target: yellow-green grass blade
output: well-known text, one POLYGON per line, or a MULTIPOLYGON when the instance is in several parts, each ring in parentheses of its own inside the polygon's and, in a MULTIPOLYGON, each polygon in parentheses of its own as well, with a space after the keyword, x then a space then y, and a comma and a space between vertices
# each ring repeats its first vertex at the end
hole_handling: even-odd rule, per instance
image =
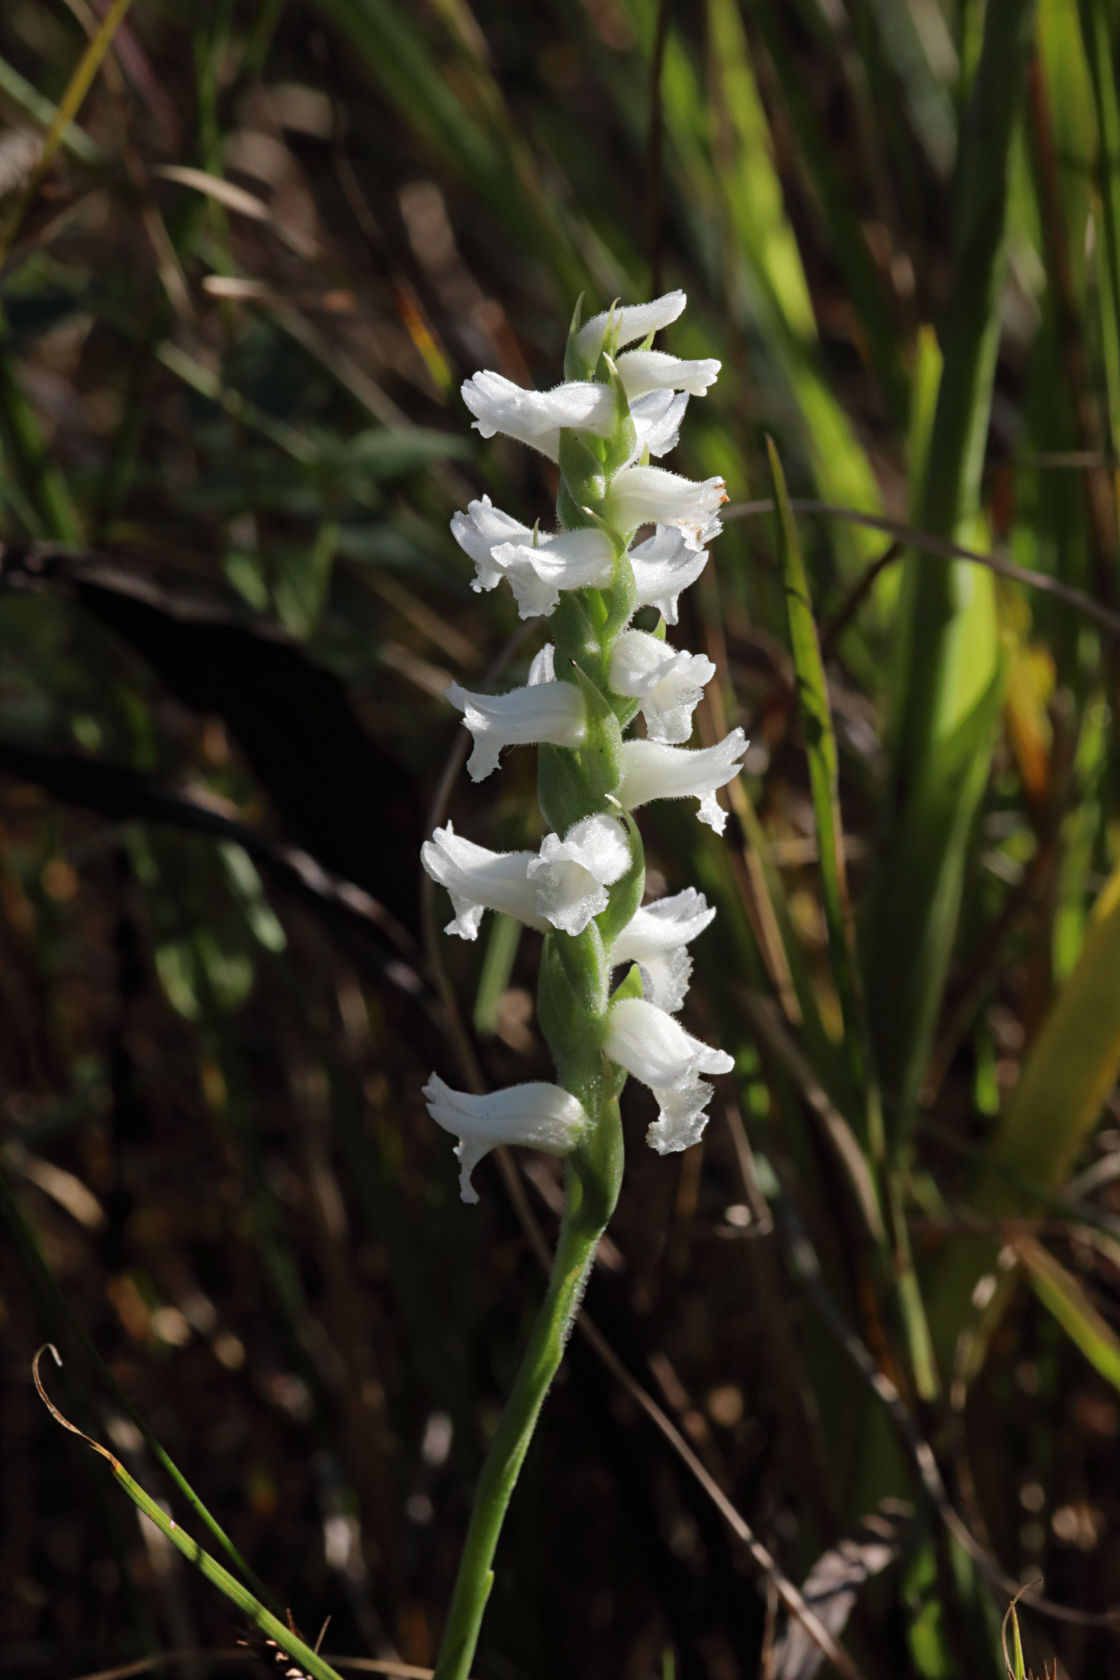
POLYGON ((43 143, 39 158, 28 182, 13 204, 0 228, 0 262, 7 253, 39 185, 68 134, 71 126, 131 5, 131 0, 114 0, 84 51, 64 93, 43 143))
POLYGON ((1115 1388, 1120 1390, 1120 1339, 1093 1303, 1081 1282, 1046 1249, 1032 1238, 1023 1236, 1016 1239, 1013 1246, 1027 1279, 1038 1298, 1073 1342, 1102 1376, 1115 1388))
MULTIPOLYGON (((1062 1187, 1120 1072, 1120 867, 1116 868, 1097 900, 1078 960, 1061 989, 1032 1048, 997 1129, 985 1167, 978 1173, 966 1201, 980 1217, 995 1220, 1036 1212, 1038 1192, 1053 1192, 1062 1187)), ((999 1244, 997 1235, 957 1240, 935 1277, 929 1299, 931 1328, 943 1370, 951 1359, 956 1338, 969 1313, 972 1292, 978 1278, 992 1266, 999 1244)))
MULTIPOLYGON (((864 1009, 856 960, 851 906, 846 871, 838 786, 838 752, 816 624, 813 615, 809 585, 781 462, 771 439, 766 441, 777 512, 777 544, 783 578, 790 643, 818 842, 822 896, 833 978, 843 1021, 843 1036, 854 1098, 865 1103, 872 1084, 867 1052, 864 1009)), ((881 1160, 881 1135, 875 1135, 870 1113, 877 1114, 877 1102, 864 1110, 861 1143, 871 1159, 881 1160)))

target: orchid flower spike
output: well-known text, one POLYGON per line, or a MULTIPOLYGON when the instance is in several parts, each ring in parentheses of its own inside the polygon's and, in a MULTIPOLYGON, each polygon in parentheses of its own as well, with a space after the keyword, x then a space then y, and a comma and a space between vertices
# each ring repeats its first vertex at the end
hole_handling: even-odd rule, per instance
MULTIPOLYGON (((647 1137, 660 1152, 687 1147, 702 1132, 711 1088, 702 1076, 729 1070, 731 1058, 691 1037, 677 1021, 692 973, 690 947, 715 914, 693 887, 643 906, 644 861, 637 826, 628 814, 654 799, 694 797, 702 820, 721 833, 727 818, 715 796, 741 769, 746 740, 739 728, 714 747, 688 749, 695 710, 716 670, 708 656, 679 649, 631 622, 636 610, 655 606, 667 626, 678 622, 680 595, 701 575, 727 494, 722 477, 693 480, 652 464, 674 447, 691 398, 704 398, 720 371, 715 359, 679 357, 652 345, 653 335, 674 323, 685 307, 684 292, 672 291, 645 304, 612 306, 572 329, 562 382, 543 392, 523 389, 495 370, 479 371, 463 384, 463 399, 482 438, 504 435, 544 454, 559 466, 558 522, 523 522, 481 496, 451 520, 452 536, 474 564, 473 590, 483 593, 508 583, 521 618, 550 617, 550 640, 536 653, 525 684, 495 696, 474 693, 454 681, 445 692, 474 738, 467 769, 476 782, 494 773, 507 746, 538 745, 540 801, 547 828, 537 850, 498 852, 466 840, 447 822, 421 848, 425 870, 450 893, 454 914, 447 931, 474 941, 486 909, 509 915, 544 936, 539 996, 541 1024, 557 1064, 558 1084, 523 1084, 485 1098, 454 1092, 434 1076, 425 1093, 434 1119, 457 1135, 464 1195, 472 1199, 470 1169, 494 1143, 516 1141, 572 1156, 569 1171, 602 1174, 620 1154, 611 1148, 574 1149, 578 1139, 619 1122, 602 1058, 653 1088, 661 1110, 647 1137), (612 1002, 612 975, 636 965, 643 997, 627 978, 612 1002), (627 734, 640 712, 639 735, 627 734)), ((618 1185, 597 1184, 593 1205, 610 1206, 618 1185)))

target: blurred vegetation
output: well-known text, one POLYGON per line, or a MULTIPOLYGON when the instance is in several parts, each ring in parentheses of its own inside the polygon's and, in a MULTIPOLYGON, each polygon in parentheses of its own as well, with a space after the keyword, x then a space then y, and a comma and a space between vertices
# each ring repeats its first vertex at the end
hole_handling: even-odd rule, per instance
POLYGON ((425 1667, 434 1655, 478 1467, 542 1284, 532 1234, 555 1226, 559 1181, 548 1159, 484 1166, 480 1209, 460 1206, 449 1140, 429 1123, 418 1093, 432 1067, 456 1084, 548 1077, 532 1018, 533 940, 496 918, 477 948, 447 948, 440 903, 421 905, 416 851, 438 811, 490 845, 524 845, 534 755, 515 755, 495 794, 453 780, 463 740, 441 690, 521 680, 531 649, 503 592, 476 597, 447 520, 475 494, 533 518, 555 491, 549 463, 469 432, 457 387, 477 367, 551 385, 571 311, 683 285, 691 307, 667 347, 723 359, 721 383, 691 411, 678 470, 726 476, 734 506, 678 637, 717 659, 724 684, 701 711, 705 741, 742 721, 753 741, 725 843, 667 805, 642 824, 667 885, 699 884, 722 913, 698 951, 689 1025, 737 1054, 702 1148, 662 1161, 642 1146, 643 1096, 627 1112, 632 1151, 619 1213, 587 1300, 593 1338, 576 1339, 515 1496, 476 1672, 497 1680, 803 1680, 829 1669, 789 1603, 798 1585, 867 1680, 1003 1675, 999 1625, 1021 1581, 1019 1672, 1116 1673, 1120 1562, 1120 843, 1117 460, 1120 437, 1120 20, 1113 0, 584 0, 580 6, 329 0, 171 7, 154 0, 5 0, 0 25, 0 1055, 4 1196, 0 1675, 75 1676, 178 1650, 152 1673, 245 1673, 246 1618, 188 1568, 34 1395, 31 1357, 50 1338, 65 1362, 42 1373, 54 1401, 213 1551, 223 1547, 167 1466, 169 1456, 229 1539, 245 1581, 327 1650, 425 1667))

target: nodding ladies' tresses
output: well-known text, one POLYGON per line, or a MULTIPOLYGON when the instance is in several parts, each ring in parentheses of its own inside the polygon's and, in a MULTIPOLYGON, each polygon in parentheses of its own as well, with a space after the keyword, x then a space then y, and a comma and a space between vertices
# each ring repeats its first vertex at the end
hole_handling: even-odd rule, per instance
POLYGON ((730 1072, 733 1058, 690 1035, 678 1021, 691 973, 690 945, 715 915, 694 888, 644 905, 644 856, 633 810, 656 799, 695 798, 700 819, 722 834, 726 815, 715 795, 740 772, 746 741, 740 728, 709 748, 689 748, 694 710, 716 669, 707 657, 670 646, 665 627, 677 624, 679 596, 702 572, 726 494, 722 478, 693 481, 653 464, 675 446, 690 397, 703 397, 719 372, 718 361, 682 359, 651 347, 653 336, 680 316, 686 297, 677 290, 646 304, 613 308, 571 327, 561 383, 544 392, 525 391, 495 372, 477 372, 462 389, 481 436, 504 434, 541 452, 560 467, 556 530, 523 523, 482 497, 452 519, 452 535, 475 565, 474 589, 485 592, 508 582, 521 618, 548 618, 548 634, 522 686, 498 696, 474 694, 453 683, 446 693, 475 740, 467 770, 476 781, 495 772, 506 749, 538 746, 538 798, 546 831, 536 851, 497 852, 441 827, 422 848, 423 867, 449 894, 454 913, 446 931, 473 941, 487 909, 511 915, 542 936, 537 1015, 555 1063, 555 1081, 524 1083, 483 1096, 455 1091, 434 1073, 424 1093, 433 1120, 456 1137, 463 1199, 476 1201, 472 1170, 497 1144, 521 1144, 563 1157, 566 1167, 566 1209, 549 1290, 481 1477, 435 1680, 466 1680, 478 1636, 500 1524, 545 1393, 557 1366, 601 1235, 617 1199, 623 1161, 617 1098, 629 1074, 649 1088, 658 1106, 646 1139, 660 1154, 689 1147, 703 1132, 712 1088, 705 1076, 730 1072))

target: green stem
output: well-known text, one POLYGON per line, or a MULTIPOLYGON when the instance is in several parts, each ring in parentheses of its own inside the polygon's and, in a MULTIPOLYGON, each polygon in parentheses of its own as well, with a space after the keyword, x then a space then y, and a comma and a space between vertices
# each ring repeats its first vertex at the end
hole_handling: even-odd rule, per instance
MULTIPOLYGON (((605 1204, 600 1193, 586 1196, 578 1156, 568 1162, 566 1210, 545 1298, 540 1308, 508 1402, 489 1449, 479 1483, 433 1680, 467 1680, 493 1580, 492 1564, 506 1512, 542 1406, 562 1358, 594 1260, 597 1246, 617 1199, 617 1174, 614 1191, 605 1204)), ((617 1105, 611 1104, 598 1129, 618 1130, 617 1105)), ((594 1172, 596 1192, 601 1187, 600 1173, 594 1172)))

